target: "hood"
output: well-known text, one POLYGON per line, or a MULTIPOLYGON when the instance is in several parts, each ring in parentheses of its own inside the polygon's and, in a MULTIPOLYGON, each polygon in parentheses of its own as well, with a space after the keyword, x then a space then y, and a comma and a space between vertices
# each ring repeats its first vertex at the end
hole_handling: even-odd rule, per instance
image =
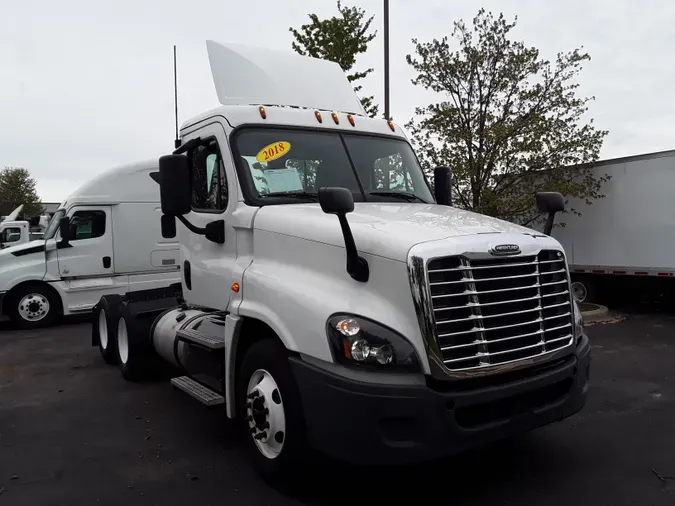
POLYGON ((23 243, 18 245, 0 249, 0 267, 3 267, 5 263, 18 256, 44 251, 45 240, 35 240, 27 243, 23 243))
MULTIPOLYGON (((451 207, 434 204, 402 203, 355 203, 355 210, 347 216, 358 250, 365 253, 406 262, 408 251, 414 246, 420 243, 476 234, 520 234, 537 237, 547 237, 542 233, 498 219, 451 207)), ((268 231, 338 246, 345 247, 337 216, 325 214, 318 204, 269 205, 261 208, 255 218, 255 229, 268 231)))

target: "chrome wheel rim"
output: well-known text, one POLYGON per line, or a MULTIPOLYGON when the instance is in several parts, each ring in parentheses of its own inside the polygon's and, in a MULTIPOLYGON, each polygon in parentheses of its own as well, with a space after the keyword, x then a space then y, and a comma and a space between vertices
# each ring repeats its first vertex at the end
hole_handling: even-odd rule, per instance
POLYGON ((33 293, 24 296, 19 303, 18 308, 18 312, 21 318, 27 321, 36 322, 45 318, 49 312, 50 308, 50 304, 47 298, 43 295, 39 293, 33 293))
POLYGON ((107 320, 106 315, 104 310, 101 310, 99 314, 98 321, 98 326, 100 345, 103 350, 107 350, 108 346, 109 338, 107 330, 107 320))
POLYGON ((258 450, 268 459, 273 459, 279 456, 284 446, 286 435, 284 405, 278 385, 270 373, 263 369, 258 369, 253 374, 248 383, 246 403, 246 418, 250 433, 258 450))
POLYGON ((125 320, 122 316, 118 323, 118 333, 117 337, 119 356, 120 360, 123 364, 127 364, 129 357, 129 346, 127 325, 125 320))

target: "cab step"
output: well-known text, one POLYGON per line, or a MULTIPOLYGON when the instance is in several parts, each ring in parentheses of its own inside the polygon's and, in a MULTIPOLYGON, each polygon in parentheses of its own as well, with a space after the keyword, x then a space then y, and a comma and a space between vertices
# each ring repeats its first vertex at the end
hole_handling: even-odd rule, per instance
POLYGON ((213 406, 223 404, 225 401, 223 396, 198 382, 189 376, 182 376, 171 379, 171 384, 199 401, 206 406, 213 406))
POLYGON ((178 330, 176 335, 181 340, 187 341, 212 350, 217 350, 225 348, 225 337, 223 331, 223 335, 213 335, 202 333, 198 331, 189 329, 178 330))

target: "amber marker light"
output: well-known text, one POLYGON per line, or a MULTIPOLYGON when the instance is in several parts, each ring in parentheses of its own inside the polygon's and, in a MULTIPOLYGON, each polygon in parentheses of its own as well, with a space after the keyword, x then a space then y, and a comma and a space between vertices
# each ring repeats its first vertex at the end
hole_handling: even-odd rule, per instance
POLYGON ((316 118, 319 123, 322 123, 322 117, 320 112, 319 111, 315 111, 315 113, 314 113, 316 118))
POLYGON ((240 291, 240 285, 236 282, 234 282, 231 286, 231 288, 232 292, 237 293, 240 291))
POLYGON ((262 119, 266 119, 267 116, 265 108, 262 106, 260 106, 259 109, 260 114, 262 119))
POLYGON ((392 121, 388 120, 387 122, 389 126, 389 127, 393 133, 395 131, 395 127, 392 121))
POLYGON ((353 126, 355 126, 355 122, 354 118, 350 113, 347 117, 349 121, 349 123, 353 126))
POLYGON ((331 115, 336 125, 339 124, 339 120, 338 116, 334 111, 331 115))

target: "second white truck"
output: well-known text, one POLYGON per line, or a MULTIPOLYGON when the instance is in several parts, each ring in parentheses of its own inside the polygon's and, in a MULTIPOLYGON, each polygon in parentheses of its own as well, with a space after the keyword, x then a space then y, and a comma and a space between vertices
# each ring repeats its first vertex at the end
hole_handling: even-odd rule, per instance
POLYGON ((179 245, 176 239, 163 239, 159 223, 161 215, 158 186, 148 175, 158 169, 157 161, 130 164, 115 168, 93 178, 76 190, 61 204, 41 238, 0 250, 0 314, 9 317, 18 328, 44 327, 52 324, 59 316, 89 312, 103 294, 123 294, 129 291, 166 286, 180 282, 179 261, 179 245), (64 242, 62 235, 66 226, 70 235, 68 240, 64 242))
MULTIPOLYGON (((152 376, 157 364, 170 364, 179 371, 170 382, 207 406, 223 407, 228 417, 236 420, 256 468, 269 480, 303 480, 302 468, 314 464, 306 451, 310 447, 349 463, 364 464, 413 462, 443 456, 535 429, 573 415, 584 406, 588 387, 591 350, 576 303, 572 300, 566 254, 556 239, 533 230, 449 206, 449 170, 435 169, 435 199, 409 141, 397 124, 367 117, 338 64, 279 52, 206 43, 215 85, 222 106, 184 123, 175 152, 159 159, 163 235, 181 240, 181 284, 170 289, 139 291, 119 297, 103 297, 94 310, 92 345, 101 347, 106 361, 118 365, 126 379, 135 381, 152 376)), ((564 206, 561 194, 538 194, 539 207, 551 217, 564 206)))

